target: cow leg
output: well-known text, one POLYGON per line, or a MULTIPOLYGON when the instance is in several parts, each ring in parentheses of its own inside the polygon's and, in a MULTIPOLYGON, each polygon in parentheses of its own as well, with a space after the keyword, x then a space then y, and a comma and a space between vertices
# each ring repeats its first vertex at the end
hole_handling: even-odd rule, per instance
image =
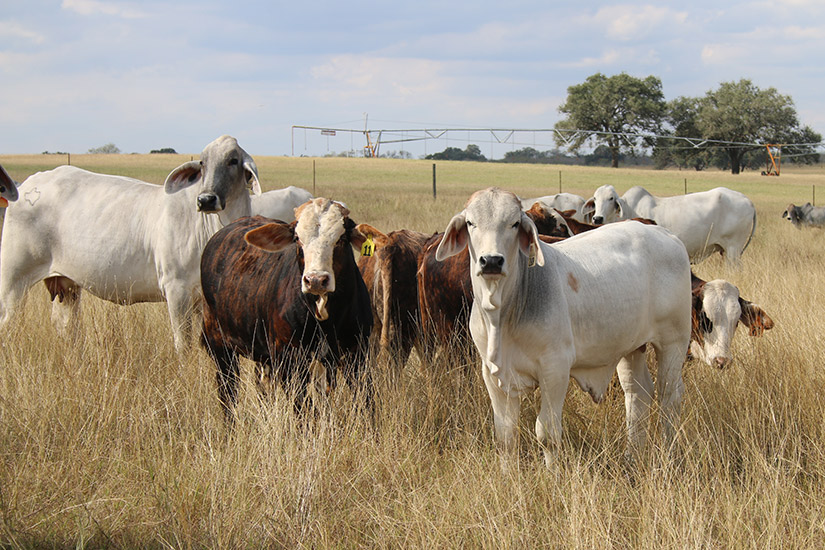
POLYGON ((491 400, 494 417, 496 442, 499 449, 505 456, 505 458, 511 460, 515 458, 518 445, 518 433, 517 429, 520 409, 520 396, 510 394, 502 390, 498 385, 497 379, 493 377, 487 364, 483 361, 482 366, 483 378, 491 400))
POLYGON ((569 368, 565 373, 552 372, 542 375, 540 380, 541 402, 540 410, 536 420, 535 428, 538 441, 544 452, 546 466, 550 467, 556 457, 561 440, 562 426, 562 409, 567 390, 569 378, 569 368))
POLYGON ((681 410, 681 401, 684 390, 684 383, 682 377, 682 370, 686 346, 678 344, 671 344, 664 346, 655 346, 658 366, 657 379, 657 393, 661 411, 661 425, 664 443, 669 449, 674 441, 680 418, 681 410))
POLYGON ((73 281, 66 277, 57 276, 44 279, 44 283, 50 293, 53 304, 52 305, 51 320, 57 331, 63 335, 71 337, 73 331, 77 328, 80 312, 80 306, 81 288, 73 281))
POLYGON ((653 382, 645 362, 645 354, 643 349, 638 349, 619 360, 617 367, 618 377, 625 395, 626 422, 628 441, 628 455, 633 459, 640 458, 642 451, 644 450, 654 389, 653 382))
POLYGON ((237 397, 239 378, 239 362, 237 354, 230 350, 225 348, 215 349, 209 346, 208 349, 217 367, 216 379, 217 381, 219 399, 224 413, 226 424, 231 426, 234 422, 234 414, 237 397))
POLYGON ((191 289, 182 284, 168 285, 165 289, 165 295, 173 333, 174 343, 177 352, 182 353, 188 348, 192 340, 193 326, 192 322, 193 310, 193 302, 191 289))

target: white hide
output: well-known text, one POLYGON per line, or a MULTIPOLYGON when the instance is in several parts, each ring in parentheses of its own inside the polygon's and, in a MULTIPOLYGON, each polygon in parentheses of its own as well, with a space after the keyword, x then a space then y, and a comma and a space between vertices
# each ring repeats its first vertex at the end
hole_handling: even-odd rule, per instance
POLYGON ((470 323, 472 338, 482 358, 483 375, 493 407, 497 441, 504 450, 515 449, 521 395, 538 386, 541 391, 541 407, 536 423, 536 433, 545 450, 545 461, 552 460, 551 448, 560 441, 562 407, 570 376, 598 403, 602 398, 616 369, 625 394, 629 449, 634 456, 644 448, 646 425, 654 393, 658 396, 666 441, 672 440, 679 417, 679 406, 683 388, 681 369, 689 343, 691 323, 691 290, 689 261, 682 244, 665 229, 633 222, 612 225, 586 232, 551 246, 538 241, 532 222, 522 212, 516 196, 495 188, 473 194, 463 211, 451 219, 436 255, 441 260, 468 247, 474 299, 470 323), (649 343, 655 348, 659 364, 656 389, 645 364, 644 347, 649 343), (480 267, 482 257, 501 267, 500 273, 486 272, 480 267))
POLYGON ((0 247, 0 325, 7 323, 29 288, 44 279, 58 281, 65 294, 55 299, 52 316, 59 329, 75 327, 81 289, 118 304, 167 301, 176 348, 180 350, 188 345, 191 317, 200 299, 200 257, 206 242, 222 226, 250 213, 248 185, 260 192, 255 163, 231 136, 222 136, 205 147, 200 161, 191 161, 175 169, 162 187, 127 177, 98 174, 67 165, 34 174, 20 185, 21 198, 7 209, 0 247))
POLYGON ((722 252, 728 261, 736 264, 752 238, 756 225, 756 212, 752 202, 744 194, 724 187, 720 187, 707 191, 662 198, 653 196, 641 187, 637 186, 628 190, 621 198, 636 216, 653 220, 659 225, 668 229, 682 241, 687 249, 692 263, 698 263, 715 252, 722 252))
POLYGON ((252 215, 258 215, 287 222, 291 222, 295 220, 294 210, 301 205, 313 198, 310 192, 298 187, 290 186, 285 188, 265 192, 259 195, 255 195, 251 196, 251 211, 252 215))
POLYGON ((533 199, 521 199, 522 209, 527 210, 531 208, 535 202, 539 202, 548 210, 556 209, 563 212, 573 210, 576 212, 572 217, 577 220, 584 223, 585 219, 582 210, 586 200, 581 196, 570 193, 559 193, 557 194, 544 196, 533 199))

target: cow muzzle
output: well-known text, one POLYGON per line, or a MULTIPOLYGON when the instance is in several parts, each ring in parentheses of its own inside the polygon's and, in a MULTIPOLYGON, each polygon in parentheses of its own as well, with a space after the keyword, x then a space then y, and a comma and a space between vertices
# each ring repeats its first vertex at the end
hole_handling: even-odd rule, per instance
POLYGON ((594 216, 592 220, 594 225, 602 225, 604 222, 604 218, 601 216, 594 216))
POLYGON ((201 193, 197 198, 197 206, 199 212, 210 213, 218 212, 224 209, 222 203, 216 193, 201 193))
POLYGON ((721 370, 727 368, 731 362, 731 358, 720 356, 716 356, 713 361, 713 364, 716 368, 721 370))
POLYGON ((489 254, 483 255, 479 258, 479 264, 481 275, 501 275, 505 260, 503 255, 497 254, 489 254))
POLYGON ((329 315, 327 309, 328 293, 334 291, 334 283, 331 275, 327 272, 308 272, 302 278, 302 289, 303 293, 317 295, 314 314, 317 320, 324 321, 328 319, 329 315))

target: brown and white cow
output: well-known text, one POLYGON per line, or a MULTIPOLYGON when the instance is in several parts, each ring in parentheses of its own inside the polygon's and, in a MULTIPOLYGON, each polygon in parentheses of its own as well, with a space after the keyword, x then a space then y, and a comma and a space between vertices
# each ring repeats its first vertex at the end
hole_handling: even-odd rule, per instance
POLYGON ((342 369, 351 385, 361 380, 369 401, 372 389, 366 372, 366 348, 372 324, 369 296, 350 247, 360 247, 364 240, 345 207, 328 199, 315 198, 296 209, 296 222, 288 224, 257 216, 244 218, 219 230, 206 246, 200 265, 204 300, 204 314, 202 342, 216 363, 219 397, 227 418, 231 422, 236 400, 240 355, 256 361, 258 390, 267 390, 276 376, 284 383, 294 380, 296 409, 301 407, 310 377, 311 357, 317 357, 326 369, 327 383, 333 386, 337 369, 342 369))
POLYGON ((378 337, 379 356, 391 361, 396 371, 403 367, 413 347, 417 343, 419 334, 419 305, 416 275, 419 255, 430 236, 419 232, 403 229, 389 232, 385 234, 368 224, 358 224, 357 230, 373 242, 375 248, 371 255, 362 255, 358 261, 358 266, 371 297, 374 322, 373 335, 378 337))
POLYGON ((690 352, 693 357, 713 367, 724 368, 731 363, 732 357, 730 348, 732 340, 739 323, 748 327, 751 336, 761 336, 765 330, 773 329, 774 323, 764 310, 757 305, 740 297, 739 289, 730 282, 720 279, 705 282, 691 272, 692 294, 693 298, 690 352))

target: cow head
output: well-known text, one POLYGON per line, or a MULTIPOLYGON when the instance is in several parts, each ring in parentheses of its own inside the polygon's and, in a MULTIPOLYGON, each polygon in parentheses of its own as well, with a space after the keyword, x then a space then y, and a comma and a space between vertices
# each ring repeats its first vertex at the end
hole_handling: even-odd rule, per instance
POLYGON ((9 202, 15 202, 18 198, 17 184, 10 176, 2 166, 0 166, 0 207, 7 207, 9 202))
POLYGON ((707 364, 722 369, 731 363, 730 345, 738 324, 741 323, 749 327, 751 336, 760 336, 764 331, 773 328, 774 324, 768 315, 758 306, 740 297, 738 288, 729 282, 719 279, 707 282, 694 278, 693 292, 692 329, 690 349, 692 355, 707 364))
POLYGON ((543 202, 535 201, 525 212, 529 218, 533 221, 539 234, 547 236, 560 237, 570 237, 572 233, 564 217, 557 209, 546 206, 543 202))
POLYGON ((172 171, 166 178, 165 187, 167 193, 174 193, 195 184, 199 184, 199 191, 196 201, 198 211, 206 213, 216 213, 229 209, 229 205, 240 205, 237 212, 232 213, 234 219, 249 214, 248 187, 257 195, 261 194, 257 168, 251 156, 239 146, 236 139, 224 134, 206 146, 200 156, 200 160, 187 162, 172 171))
POLYGON ((466 204, 464 210, 452 218, 436 251, 436 259, 441 261, 462 251, 465 247, 469 247, 471 276, 483 282, 484 294, 481 306, 487 309, 497 309, 500 304, 499 282, 506 279, 512 270, 519 265, 519 254, 528 258, 528 264, 545 265, 536 227, 531 219, 523 212, 518 197, 512 193, 496 188, 490 188, 473 194, 466 204))
POLYGON ((791 202, 782 215, 783 219, 788 219, 792 224, 798 228, 800 228, 802 222, 806 214, 811 211, 813 207, 809 201, 803 206, 797 206, 791 202))
POLYGON ((601 225, 618 221, 624 217, 620 200, 615 188, 611 185, 603 185, 596 190, 593 197, 586 201, 581 213, 595 225, 601 225))
POLYGON ((317 198, 307 202, 295 209, 296 221, 290 224, 275 222, 264 225, 246 233, 245 240, 249 244, 270 252, 279 252, 293 243, 297 243, 302 265, 301 290, 303 294, 317 296, 315 304, 315 317, 322 322, 329 317, 326 307, 329 295, 336 291, 336 267, 340 268, 348 255, 350 261, 354 262, 349 246, 360 247, 366 238, 355 229, 355 224, 349 217, 349 210, 340 203, 324 198, 317 198))

